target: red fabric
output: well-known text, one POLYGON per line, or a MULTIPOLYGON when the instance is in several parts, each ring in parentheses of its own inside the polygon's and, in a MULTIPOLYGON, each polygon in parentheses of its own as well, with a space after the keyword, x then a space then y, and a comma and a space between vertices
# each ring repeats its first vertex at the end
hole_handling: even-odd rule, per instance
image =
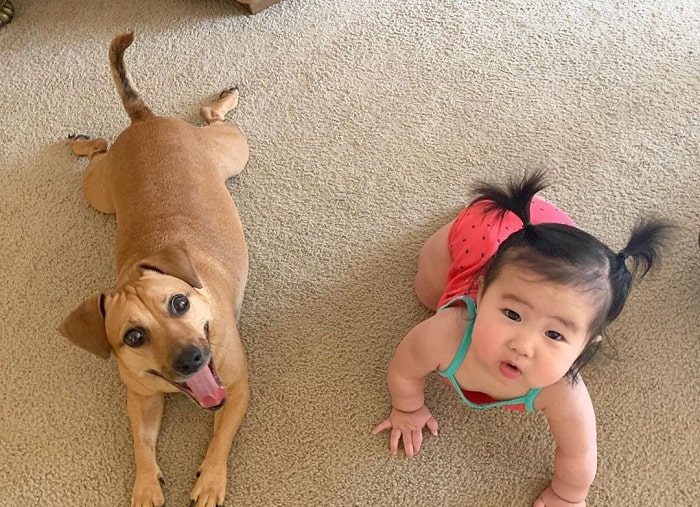
MULTIPOLYGON (((481 270, 495 254, 499 246, 510 234, 521 229, 523 225, 519 218, 512 212, 506 212, 501 220, 496 213, 486 213, 486 207, 491 203, 482 201, 465 207, 455 220, 448 234, 448 245, 453 261, 448 273, 446 288, 438 304, 438 308, 458 296, 467 295, 475 299, 478 292, 478 277, 482 274, 481 270)), ((531 223, 536 224, 550 222, 576 226, 567 214, 542 198, 534 197, 531 204, 531 223)))
MULTIPOLYGON (((474 391, 470 391, 463 389, 460 390, 469 401, 477 405, 485 405, 500 401, 493 398, 489 395, 485 393, 474 391)), ((505 408, 509 410, 523 412, 526 410, 524 403, 517 403, 519 404, 505 405, 500 408, 505 408)), ((443 381, 451 387, 453 386, 448 379, 444 377, 441 377, 443 381)))

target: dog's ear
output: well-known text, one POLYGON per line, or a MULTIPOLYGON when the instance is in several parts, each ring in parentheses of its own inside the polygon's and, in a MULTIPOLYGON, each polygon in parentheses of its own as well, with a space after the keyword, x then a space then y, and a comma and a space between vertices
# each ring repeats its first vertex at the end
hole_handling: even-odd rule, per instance
POLYGON ((176 277, 184 281, 193 287, 200 289, 202 288, 202 284, 193 266, 186 248, 183 243, 176 243, 166 246, 154 255, 144 260, 140 264, 140 268, 152 270, 164 274, 176 277))
POLYGON ((73 343, 105 359, 109 358, 111 350, 107 337, 105 327, 104 294, 95 294, 81 303, 75 310, 68 315, 58 328, 59 332, 73 343))

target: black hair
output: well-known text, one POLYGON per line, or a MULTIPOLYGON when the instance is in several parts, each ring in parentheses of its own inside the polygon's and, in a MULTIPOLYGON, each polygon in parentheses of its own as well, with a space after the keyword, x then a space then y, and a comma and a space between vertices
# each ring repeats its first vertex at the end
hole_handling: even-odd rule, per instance
POLYGON ((649 218, 641 218, 632 230, 626 245, 619 252, 615 252, 592 235, 576 227, 557 223, 544 223, 534 224, 530 223, 530 207, 533 197, 547 186, 543 170, 526 175, 519 181, 511 180, 505 188, 482 182, 477 184, 474 189, 478 196, 473 202, 485 202, 487 211, 502 217, 508 212, 514 213, 523 223, 523 228, 511 234, 499 247, 495 255, 485 267, 481 290, 485 291, 506 264, 516 263, 538 274, 548 281, 568 285, 589 293, 599 307, 590 324, 587 344, 565 375, 572 383, 576 381, 581 368, 595 355, 601 345, 599 337, 605 336, 605 328, 618 317, 624 306, 634 281, 639 280, 659 263, 661 251, 673 226, 665 220, 649 218))

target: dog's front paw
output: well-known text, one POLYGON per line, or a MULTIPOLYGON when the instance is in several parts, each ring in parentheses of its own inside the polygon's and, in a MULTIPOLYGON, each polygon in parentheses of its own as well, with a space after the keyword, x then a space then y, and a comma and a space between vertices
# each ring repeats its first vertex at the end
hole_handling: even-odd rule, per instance
POLYGON ((137 476, 134 485, 131 501, 131 507, 162 507, 165 502, 164 496, 162 492, 161 485, 165 483, 160 473, 155 481, 143 478, 137 476))
POLYGON ((190 495, 192 501, 191 507, 218 507, 223 505, 226 489, 226 466, 207 467, 203 464, 197 475, 198 479, 196 484, 190 495))

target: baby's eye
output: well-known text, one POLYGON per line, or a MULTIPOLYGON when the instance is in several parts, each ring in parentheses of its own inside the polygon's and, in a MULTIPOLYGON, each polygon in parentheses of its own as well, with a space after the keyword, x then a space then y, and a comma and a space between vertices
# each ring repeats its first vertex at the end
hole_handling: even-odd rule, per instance
POLYGON ((516 312, 512 310, 508 309, 505 309, 503 313, 509 319, 518 322, 521 320, 520 315, 516 312))
POLYGON ((563 341, 564 337, 559 333, 555 331, 550 330, 545 332, 546 336, 551 339, 557 341, 563 341))

